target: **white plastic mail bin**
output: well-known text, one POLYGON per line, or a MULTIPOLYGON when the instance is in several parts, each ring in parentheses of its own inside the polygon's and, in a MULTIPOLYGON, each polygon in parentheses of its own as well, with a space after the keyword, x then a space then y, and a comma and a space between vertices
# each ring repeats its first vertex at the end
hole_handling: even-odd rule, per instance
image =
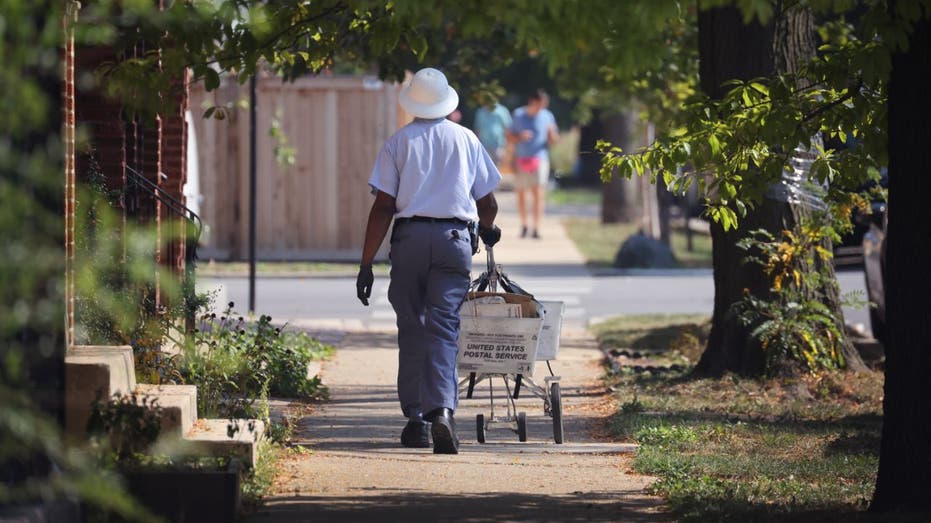
POLYGON ((540 334, 544 323, 544 318, 517 318, 470 316, 461 316, 457 363, 460 374, 474 373, 479 374, 518 374, 532 376, 538 351, 540 334))
POLYGON ((560 343, 561 329, 564 306, 564 302, 556 301, 540 301, 539 303, 543 306, 545 313, 537 350, 536 359, 542 361, 555 360, 558 354, 560 343))

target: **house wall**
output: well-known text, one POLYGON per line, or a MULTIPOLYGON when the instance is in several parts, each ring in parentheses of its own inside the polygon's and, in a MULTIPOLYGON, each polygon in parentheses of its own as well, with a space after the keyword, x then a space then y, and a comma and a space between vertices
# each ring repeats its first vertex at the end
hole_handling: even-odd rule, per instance
MULTIPOLYGON (((91 168, 99 169, 109 190, 124 191, 127 183, 127 167, 132 168, 163 189, 179 202, 184 202, 183 187, 186 176, 186 161, 187 125, 183 118, 188 98, 186 89, 179 95, 177 107, 171 114, 159 115, 153 123, 127 119, 120 104, 107 98, 94 88, 82 88, 81 76, 92 74, 102 63, 116 59, 115 50, 107 47, 74 47, 70 34, 63 49, 64 71, 62 102, 65 114, 64 136, 67 142, 65 151, 66 277, 66 304, 68 343, 73 343, 75 316, 82 313, 75 310, 74 282, 75 262, 75 237, 83 232, 76 230, 76 211, 81 205, 74 186, 88 181, 91 168), (75 135, 87 135, 87 141, 76 142, 75 135)), ((159 235, 151 249, 155 261, 170 269, 169 274, 180 283, 185 271, 185 236, 187 231, 181 220, 147 192, 138 201, 130 213, 125 197, 119 202, 124 224, 128 221, 156 227, 159 235)), ((161 286, 167 282, 158 281, 158 275, 152 275, 156 278, 155 296, 157 304, 163 304, 161 286)), ((179 76, 179 82, 188 80, 186 74, 179 76)))
MULTIPOLYGON (((367 181, 375 158, 384 140, 406 121, 396 102, 398 86, 363 77, 306 77, 289 84, 274 78, 260 78, 257 86, 257 257, 262 260, 356 260, 361 252, 365 225, 372 200, 367 181), (275 154, 276 140, 268 134, 275 119, 295 153, 296 163, 291 166, 280 165, 275 154)), ((210 230, 200 249, 201 258, 244 260, 248 255, 249 112, 247 108, 233 110, 222 120, 200 118, 206 108, 214 105, 235 107, 240 100, 248 101, 248 86, 228 81, 216 90, 207 94, 199 83, 191 88, 191 108, 194 114, 202 200, 201 215, 210 230)))

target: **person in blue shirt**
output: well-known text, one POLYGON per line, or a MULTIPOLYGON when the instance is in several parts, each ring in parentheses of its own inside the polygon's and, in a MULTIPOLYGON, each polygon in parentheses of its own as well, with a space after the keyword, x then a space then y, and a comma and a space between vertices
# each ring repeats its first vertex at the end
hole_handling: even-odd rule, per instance
POLYGON ((537 90, 529 96, 528 104, 515 110, 507 138, 515 144, 514 159, 514 185, 521 224, 521 237, 526 237, 529 233, 532 238, 539 238, 539 227, 543 212, 545 200, 545 189, 548 182, 550 168, 549 147, 558 141, 559 136, 554 115, 547 109, 549 101, 548 95, 542 90, 537 90), (528 221, 527 202, 528 194, 532 202, 532 221, 528 221))
POLYGON ((504 106, 496 102, 491 108, 484 106, 478 108, 475 115, 473 127, 479 139, 496 163, 500 162, 503 158, 507 142, 507 131, 512 123, 510 111, 504 106))
POLYGON ((368 183, 376 196, 369 214, 357 284, 357 297, 367 306, 373 283, 372 262, 393 220, 390 244, 391 271, 388 297, 397 315, 399 358, 397 385, 401 410, 408 421, 400 436, 404 447, 429 448, 432 435, 434 454, 458 454, 454 415, 458 400, 458 379, 456 363, 460 322, 459 310, 468 293, 473 252, 472 225, 477 222, 479 238, 490 247, 500 239, 501 231, 494 223, 498 206, 493 193, 502 175, 473 132, 447 118, 456 109, 459 99, 443 73, 430 67, 418 71, 399 93, 399 104, 416 118, 387 139, 377 157, 368 183))

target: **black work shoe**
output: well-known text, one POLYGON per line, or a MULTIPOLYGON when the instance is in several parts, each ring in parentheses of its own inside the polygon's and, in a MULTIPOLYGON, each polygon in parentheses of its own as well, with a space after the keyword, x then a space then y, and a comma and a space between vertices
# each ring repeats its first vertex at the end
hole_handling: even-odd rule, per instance
POLYGON ((524 238, 527 236, 528 232, 528 228, 525 226, 524 225, 521 229, 520 237, 523 238, 524 238))
POLYGON ((458 454, 459 441, 456 435, 454 416, 452 410, 447 408, 440 408, 430 412, 425 418, 431 420, 431 432, 433 440, 433 448, 435 454, 458 454))
POLYGON ((540 234, 539 236, 538 230, 534 229, 532 233, 532 238, 535 239, 540 239, 540 234))
POLYGON ((428 423, 421 421, 408 421, 403 430, 401 436, 401 443, 404 447, 413 448, 430 448, 430 433, 428 423))

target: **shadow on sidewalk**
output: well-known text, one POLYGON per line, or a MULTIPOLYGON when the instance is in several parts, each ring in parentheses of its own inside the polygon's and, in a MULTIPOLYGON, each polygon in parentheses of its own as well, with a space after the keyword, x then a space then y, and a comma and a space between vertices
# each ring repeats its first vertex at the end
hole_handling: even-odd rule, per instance
MULTIPOLYGON (((505 521, 574 522, 613 521, 635 522, 662 522, 674 520, 667 514, 658 512, 658 504, 636 492, 615 491, 607 492, 580 492, 567 496, 497 493, 480 493, 469 495, 423 495, 409 489, 373 489, 359 490, 358 496, 335 497, 317 496, 299 496, 270 498, 267 505, 250 519, 251 522, 275 521, 355 522, 440 521, 501 523, 505 521), (618 501, 626 498, 630 501, 618 501)), ((482 490, 486 485, 476 485, 476 490, 482 490)), ((494 481, 507 481, 504 477, 494 481)))

